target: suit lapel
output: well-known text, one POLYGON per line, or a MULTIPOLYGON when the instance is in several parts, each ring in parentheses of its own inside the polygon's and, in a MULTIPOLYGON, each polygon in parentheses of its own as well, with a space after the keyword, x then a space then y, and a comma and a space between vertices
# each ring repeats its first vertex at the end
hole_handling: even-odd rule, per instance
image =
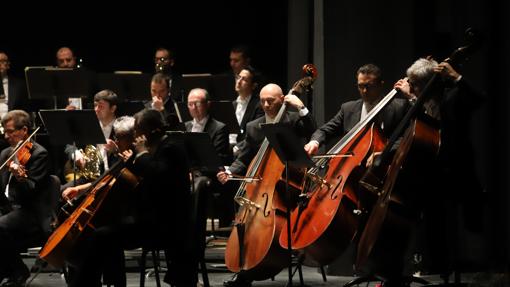
POLYGON ((248 120, 251 119, 253 114, 255 110, 255 105, 258 104, 257 101, 256 97, 253 95, 252 95, 249 102, 242 120, 241 122, 241 126, 245 126, 248 120))

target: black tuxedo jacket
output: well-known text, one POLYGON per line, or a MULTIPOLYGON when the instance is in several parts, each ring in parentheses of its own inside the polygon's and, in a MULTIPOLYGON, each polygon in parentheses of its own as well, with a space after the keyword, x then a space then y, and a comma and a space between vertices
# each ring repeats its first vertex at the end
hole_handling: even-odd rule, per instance
MULTIPOLYGON (((232 155, 229 144, 228 128, 225 124, 216 120, 210 116, 204 128, 204 132, 208 133, 215 149, 222 162, 223 165, 229 165, 232 160, 232 155)), ((193 126, 192 121, 185 122, 186 131, 191 132, 193 126)))
POLYGON ((184 150, 176 144, 172 143, 168 137, 164 136, 154 152, 142 154, 135 158, 133 166, 131 168, 136 175, 143 179, 138 187, 138 200, 136 200, 138 217, 140 221, 150 233, 163 235, 162 239, 167 236, 166 240, 179 241, 179 236, 170 236, 175 234, 176 230, 183 231, 188 227, 189 221, 190 191, 189 168, 188 160, 184 150))
MULTIPOLYGON (((344 135, 360 121, 361 117, 361 112, 363 103, 361 99, 347 102, 341 105, 339 112, 329 121, 314 132, 311 139, 317 141, 322 145, 327 141, 335 137, 344 135)), ((388 138, 404 116, 409 107, 409 102, 404 99, 394 99, 383 108, 375 118, 377 125, 382 128, 383 134, 388 138)))
MULTIPOLYGON (((182 130, 182 124, 181 124, 176 112, 174 105, 174 101, 170 96, 166 102, 165 102, 163 111, 161 111, 161 114, 164 119, 167 126, 167 129, 173 131, 182 130)), ((152 100, 151 100, 144 102, 145 108, 150 109, 152 109, 152 100)))
MULTIPOLYGON (((7 184, 9 184, 9 192, 10 200, 12 205, 17 205, 26 210, 28 210, 35 216, 35 220, 42 225, 47 222, 47 218, 50 217, 53 211, 54 205, 50 200, 56 197, 50 192, 57 192, 48 189, 49 181, 49 162, 48 153, 46 149, 34 141, 31 151, 31 156, 25 167, 27 171, 27 178, 18 181, 14 176, 10 177, 10 173, 7 168, 3 169, 0 174, 1 183, 0 185, 2 196, 6 189, 7 184)), ((0 160, 3 164, 12 152, 12 147, 8 147, 0 153, 0 160)))
MULTIPOLYGON (((260 99, 258 95, 252 95, 242 119, 240 126, 240 131, 237 137, 237 142, 239 143, 243 140, 244 140, 246 132, 246 127, 247 123, 256 119, 260 117, 264 116, 264 112, 260 104, 260 99)), ((233 102, 234 110, 235 113, 237 106, 237 102, 235 99, 233 102)))
MULTIPOLYGON (((265 115, 247 124, 246 138, 244 140, 240 145, 239 153, 237 157, 230 167, 230 171, 234 174, 243 175, 245 174, 250 163, 258 151, 265 137, 262 131, 261 124, 266 122, 265 115)), ((300 117, 297 112, 286 112, 281 121, 281 122, 289 125, 302 141, 303 146, 310 136, 316 128, 316 124, 310 112, 305 117, 300 117)))

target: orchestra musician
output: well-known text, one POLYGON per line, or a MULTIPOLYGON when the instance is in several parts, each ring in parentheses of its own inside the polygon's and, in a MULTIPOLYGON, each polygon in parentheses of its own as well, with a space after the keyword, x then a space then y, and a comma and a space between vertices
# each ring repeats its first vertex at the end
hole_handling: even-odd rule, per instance
POLYGON ((70 286, 101 286, 101 276, 108 272, 109 283, 115 286, 126 286, 123 250, 155 245, 164 246, 168 269, 164 280, 173 286, 195 286, 197 281, 196 270, 196 264, 190 256, 191 249, 188 230, 190 222, 189 201, 190 189, 189 170, 185 153, 181 148, 171 142, 169 137, 165 135, 163 118, 157 110, 145 109, 135 115, 135 134, 134 151, 130 150, 125 151, 121 154, 130 170, 143 179, 137 188, 133 203, 134 213, 130 218, 119 224, 105 226, 95 229, 91 235, 84 239, 81 252, 80 261, 77 265, 76 272, 71 281, 70 286), (134 155, 134 160, 132 164, 130 162, 134 155))
POLYGON ((199 88, 195 88, 190 91, 188 95, 187 104, 189 112, 192 118, 192 120, 185 122, 186 131, 191 132, 204 132, 208 133, 215 149, 222 162, 223 165, 227 165, 231 163, 232 157, 229 146, 228 137, 228 130, 225 124, 215 119, 209 114, 210 102, 210 97, 207 90, 199 88))
POLYGON ((60 68, 70 68, 72 69, 77 68, 77 61, 75 56, 72 50, 68 47, 62 47, 60 48, 59 48, 56 54, 56 59, 57 67, 60 68))
MULTIPOLYGON (((370 112, 370 111, 383 97, 383 82, 381 70, 378 66, 371 64, 367 64, 360 67, 356 72, 357 88, 360 95, 360 99, 347 102, 341 105, 340 109, 334 117, 314 132, 309 143, 304 146, 305 151, 310 155, 316 154, 320 146, 335 137, 344 135, 370 112)), ((388 138, 405 114, 409 105, 407 100, 394 98, 380 113, 376 118, 376 123, 382 130, 384 135, 388 138)))
POLYGON ((176 112, 174 105, 174 100, 170 96, 169 80, 168 76, 162 73, 157 73, 152 76, 150 87, 151 96, 151 100, 145 102, 145 107, 147 108, 156 110, 160 112, 165 120, 169 130, 180 130, 180 120, 176 112))
MULTIPOLYGON (((225 124, 215 119, 209 114, 210 102, 209 94, 206 89, 197 88, 191 90, 188 95, 187 106, 192 119, 185 123, 186 131, 191 132, 206 132, 209 136, 217 154, 222 162, 222 166, 229 165, 232 161, 232 154, 229 143, 228 127, 225 124)), ((217 204, 215 204, 214 215, 218 217, 220 222, 220 226, 228 226, 232 220, 234 212, 230 192, 227 192, 228 187, 222 186, 217 180, 215 174, 204 173, 203 171, 194 171, 195 190, 206 187, 210 190, 209 194, 215 193, 218 197, 217 204)))
MULTIPOLYGON (((50 229, 50 220, 54 205, 48 201, 52 196, 49 189, 49 162, 48 153, 46 149, 31 139, 22 149, 26 149, 25 157, 21 161, 11 160, 0 172, 1 185, 0 201, 0 283, 4 278, 8 279, 0 286, 25 286, 26 281, 30 274, 19 253, 26 248, 40 245, 48 236, 50 229)), ((3 117, 2 122, 5 132, 5 138, 10 146, 2 151, 0 155, 0 160, 3 164, 16 146, 28 138, 31 125, 29 114, 21 110, 11 110, 3 117)))
POLYGON ((233 151, 235 155, 239 150, 238 144, 245 138, 246 126, 247 123, 264 115, 262 108, 259 103, 260 101, 258 93, 256 92, 260 81, 260 77, 253 68, 249 66, 242 69, 237 76, 236 80, 235 89, 238 96, 233 102, 236 118, 240 128, 240 132, 232 137, 231 144, 234 144, 233 151))
MULTIPOLYGON (((284 96, 281 88, 275 84, 268 84, 261 89, 260 94, 260 103, 266 115, 248 123, 246 129, 246 137, 241 144, 239 154, 230 167, 225 171, 220 171, 217 175, 219 181, 224 184, 228 181, 231 176, 240 175, 244 175, 251 161, 258 151, 265 137, 262 131, 260 124, 274 122, 277 115, 284 102, 298 110, 298 112, 287 111, 282 118, 282 123, 289 123, 292 127, 297 135, 306 142, 316 127, 315 121, 312 116, 299 98, 292 94, 284 96)), ((230 280, 224 282, 224 286, 251 286, 251 281, 244 277, 242 272, 237 274, 230 280)))
POLYGON ((395 87, 412 100, 421 96, 424 87, 434 74, 438 74, 442 81, 434 85, 429 99, 424 103, 423 112, 439 122, 440 132, 440 146, 438 155, 429 177, 431 179, 430 186, 422 196, 423 220, 417 245, 417 252, 423 255, 422 265, 426 272, 433 272, 446 274, 454 270, 456 261, 459 257, 459 253, 456 234, 457 214, 456 210, 460 210, 463 221, 461 225, 471 232, 478 233, 483 229, 481 207, 484 203, 483 187, 479 180, 475 170, 474 150, 470 136, 470 124, 473 113, 483 100, 482 95, 473 89, 462 75, 446 61, 439 63, 432 59, 421 58, 415 61, 407 70, 407 79, 401 79, 395 83, 395 87))
POLYGON ((164 47, 160 47, 155 50, 154 63, 155 73, 161 73, 167 76, 169 90, 169 94, 172 99, 176 101, 183 101, 183 97, 181 89, 182 74, 177 71, 175 67, 175 53, 172 51, 164 47))
MULTIPOLYGON (((134 140, 134 118, 130 116, 121 116, 123 117, 116 118, 113 123, 113 127, 114 139, 113 143, 115 151, 122 152, 132 148, 132 143, 134 140)), ((66 186, 62 193, 62 198, 65 200, 71 200, 82 192, 89 188, 92 184, 92 182, 88 182, 73 186, 66 186)))
MULTIPOLYGON (((116 114, 118 101, 118 97, 112 90, 103 90, 94 95, 94 110, 99 121, 100 126, 107 144, 100 144, 95 147, 102 158, 100 168, 100 174, 110 168, 116 160, 115 153, 117 152, 116 145, 113 140, 115 135, 113 127, 113 124, 116 118, 116 114)), ((87 160, 84 156, 82 151, 71 145, 66 145, 65 152, 71 164, 74 159, 75 164, 78 169, 83 169, 87 160)), ((68 184, 64 185, 62 189, 64 189, 70 186, 86 183, 89 179, 82 178, 78 179, 76 184, 73 181, 73 174, 65 170, 65 174, 68 184)))
POLYGON ((0 51, 0 77, 1 81, 0 90, 0 118, 6 113, 10 110, 19 109, 25 110, 28 106, 28 97, 25 82, 21 79, 15 77, 9 74, 10 67, 11 63, 9 59, 8 54, 4 51, 0 51))

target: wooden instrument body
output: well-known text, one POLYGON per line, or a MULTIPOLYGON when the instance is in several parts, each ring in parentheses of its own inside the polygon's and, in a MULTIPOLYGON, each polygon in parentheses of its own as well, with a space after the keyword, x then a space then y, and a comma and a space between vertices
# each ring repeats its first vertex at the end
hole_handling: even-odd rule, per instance
POLYGON ((55 267, 63 267, 70 253, 83 233, 92 228, 92 229, 109 223, 112 218, 116 218, 115 214, 115 209, 110 207, 119 205, 119 201, 114 200, 121 196, 120 193, 124 193, 136 187, 139 179, 126 168, 122 168, 117 175, 108 175, 102 178, 87 195, 69 217, 61 224, 56 229, 49 238, 39 254, 41 258, 55 267))
MULTIPOLYGON (((326 184, 308 182, 309 186, 304 185, 302 190, 307 190, 307 203, 298 205, 291 215, 291 241, 293 249, 302 249, 316 261, 322 265, 330 263, 346 249, 356 234, 359 222, 359 215, 355 215, 355 210, 361 208, 361 198, 366 196, 359 193, 359 179, 365 170, 366 161, 372 153, 384 149, 384 140, 373 124, 363 128, 356 136, 339 151, 338 155, 349 155, 345 157, 330 158, 327 165, 320 167, 321 176, 326 184)), ((283 247, 287 247, 287 233, 282 233, 280 237, 280 243, 283 247)))
POLYGON ((248 277, 254 280, 263 280, 278 274, 288 263, 289 253, 277 243, 285 219, 286 205, 284 197, 285 187, 282 175, 284 173, 285 167, 273 149, 269 148, 266 153, 259 167, 259 172, 254 176, 262 179, 245 185, 245 198, 249 199, 253 204, 245 204, 240 207, 236 215, 234 226, 227 243, 225 254, 225 262, 229 270, 233 272, 243 271, 248 277), (243 239, 241 243, 239 235, 241 231, 243 239))
MULTIPOLYGON (((427 170, 430 166, 426 163, 432 163, 439 150, 440 142, 439 130, 425 122, 415 119, 408 128, 397 150, 389 167, 382 187, 378 193, 378 197, 369 216, 359 242, 356 263, 356 268, 360 268, 367 260, 374 250, 377 257, 391 258, 397 261, 402 260, 410 238, 418 219, 420 207, 420 197, 424 196, 430 179, 427 170)), ((398 261, 388 265, 398 265, 398 261)))

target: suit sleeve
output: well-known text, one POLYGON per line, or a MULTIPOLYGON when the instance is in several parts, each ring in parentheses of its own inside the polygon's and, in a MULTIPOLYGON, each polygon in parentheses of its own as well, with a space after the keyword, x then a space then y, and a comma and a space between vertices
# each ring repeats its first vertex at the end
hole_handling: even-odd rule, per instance
POLYGON ((26 166, 27 170, 27 178, 22 179, 18 181, 15 177, 12 177, 10 184, 12 185, 16 191, 17 195, 21 198, 30 198, 35 196, 34 192, 36 192, 48 175, 49 165, 48 153, 44 148, 38 151, 33 153, 26 166))
POLYGON ((327 140, 333 136, 338 135, 342 135, 346 132, 343 130, 344 118, 344 110, 342 106, 339 112, 329 121, 314 132, 310 140, 315 140, 319 142, 320 145, 324 144, 327 140))
POLYGON ((226 125, 223 125, 221 128, 216 131, 212 139, 213 144, 221 160, 223 165, 229 165, 232 161, 232 153, 230 148, 228 130, 226 125))

